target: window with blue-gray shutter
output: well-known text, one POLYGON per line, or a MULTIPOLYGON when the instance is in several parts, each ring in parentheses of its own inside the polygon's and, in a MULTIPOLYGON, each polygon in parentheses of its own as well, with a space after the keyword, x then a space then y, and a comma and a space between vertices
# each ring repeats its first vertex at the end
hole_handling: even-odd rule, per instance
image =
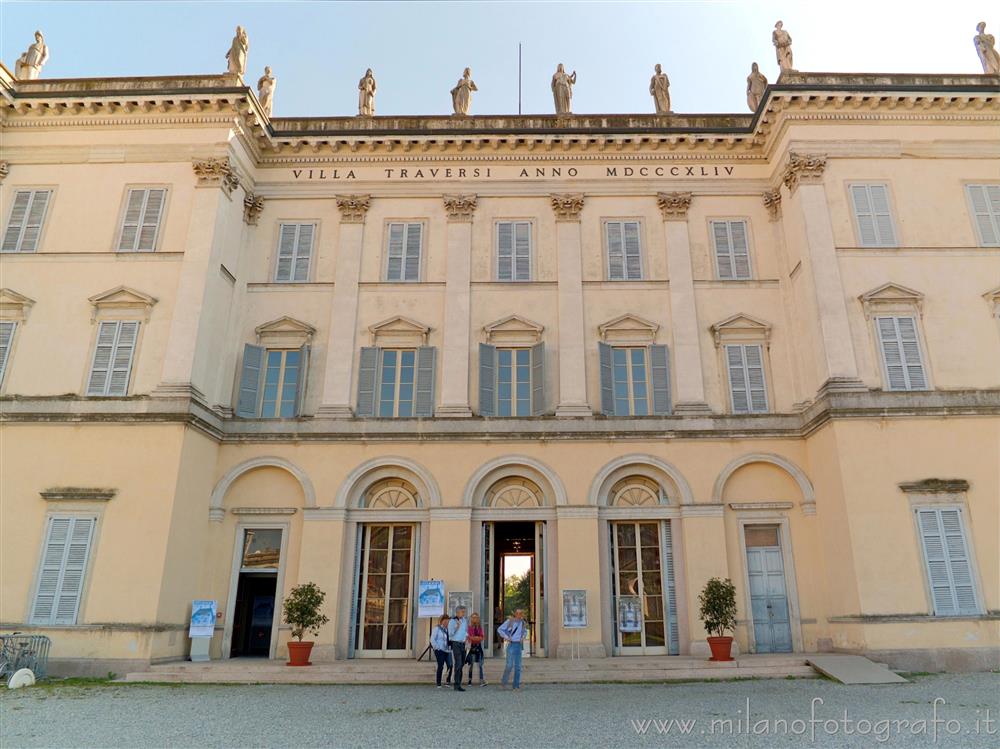
POLYGON ((968 185, 967 190, 972 208, 980 246, 1000 246, 1000 184, 988 184, 986 185, 968 185))
POLYGON ((311 262, 316 225, 312 223, 296 224, 282 223, 279 228, 279 242, 275 273, 275 282, 304 282, 309 280, 311 262))
POLYGON ((531 223, 526 221, 506 221, 497 223, 497 281, 531 281, 531 223))
POLYGON ((242 418, 292 418, 300 416, 303 403, 310 347, 306 345, 296 349, 268 349, 250 344, 245 344, 243 362, 240 376, 236 415, 242 418))
POLYGON ((4 382, 10 351, 12 347, 14 335, 17 325, 16 321, 0 321, 0 386, 4 382))
POLYGON ((139 327, 139 321, 102 321, 99 326, 96 344, 86 392, 87 396, 123 396, 127 395, 139 327))
POLYGON ((419 223, 389 223, 386 274, 386 280, 390 282, 420 281, 423 224, 419 223))
POLYGON ((725 351, 731 395, 731 406, 733 413, 764 413, 768 411, 768 405, 762 346, 758 344, 725 345, 725 351))
POLYGON ((961 510, 957 508, 923 508, 916 510, 934 614, 939 616, 980 614, 972 570, 972 565, 961 510))
POLYGON ((167 192, 166 188, 134 188, 128 190, 125 209, 116 245, 117 251, 155 252, 162 215, 165 205, 167 192))
POLYGON ((48 205, 52 194, 52 190, 18 190, 14 194, 2 243, 2 252, 36 252, 48 205))
POLYGON ((479 346, 479 415, 486 417, 490 417, 496 414, 495 396, 496 392, 496 360, 497 356, 496 347, 482 342, 479 346))
POLYGON ((414 410, 414 416, 422 418, 428 418, 433 416, 435 399, 435 380, 436 348, 427 346, 417 348, 417 367, 416 392, 414 410))
POLYGON ((928 385, 921 348, 918 338, 916 319, 910 316, 878 316, 875 320, 886 382, 888 390, 926 390, 928 385))
POLYGON ((600 356, 602 413, 607 415, 628 416, 665 415, 671 412, 668 347, 664 345, 637 346, 614 346, 604 343, 599 343, 600 356))
POLYGON ((435 403, 436 351, 435 347, 422 347, 402 349, 371 347, 362 347, 359 371, 357 416, 362 417, 399 418, 421 417, 432 417, 435 403))
POLYGON ((716 263, 718 278, 722 280, 748 280, 752 277, 749 256, 747 223, 743 220, 714 220, 710 222, 715 249, 716 263))
POLYGON ((51 516, 48 521, 41 561, 30 618, 32 625, 69 625, 76 624, 96 518, 89 516, 51 516))
POLYGON ((859 242, 862 247, 893 247, 897 246, 891 213, 887 185, 883 184, 851 184, 849 188, 856 221, 859 242))
POLYGON ((642 259, 639 221, 609 221, 605 223, 608 270, 608 279, 613 281, 618 280, 642 280, 642 259))
POLYGON ((545 412, 544 393, 544 344, 540 343, 530 347, 497 347, 487 344, 480 344, 479 412, 481 416, 524 417, 541 415, 545 412))

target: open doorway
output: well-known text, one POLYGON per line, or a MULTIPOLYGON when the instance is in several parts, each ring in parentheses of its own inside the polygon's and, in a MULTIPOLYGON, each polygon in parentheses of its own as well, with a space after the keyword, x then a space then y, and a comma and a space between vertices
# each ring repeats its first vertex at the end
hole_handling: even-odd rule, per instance
POLYGON ((517 609, 522 609, 529 636, 525 643, 525 656, 544 656, 546 639, 544 553, 545 522, 487 522, 483 524, 484 544, 484 610, 490 614, 483 617, 490 625, 487 632, 488 652, 496 657, 502 654, 502 642, 496 634, 497 627, 517 609))
POLYGON ((282 542, 282 530, 277 528, 247 528, 242 531, 240 558, 232 616, 232 633, 230 657, 251 656, 268 658, 271 653, 275 622, 275 608, 282 542))

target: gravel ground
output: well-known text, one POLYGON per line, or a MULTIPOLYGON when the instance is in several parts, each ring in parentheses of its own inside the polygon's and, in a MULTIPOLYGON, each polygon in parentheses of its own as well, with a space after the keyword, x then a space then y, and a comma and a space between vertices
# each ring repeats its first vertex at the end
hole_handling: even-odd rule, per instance
POLYGON ((917 676, 911 685, 847 686, 823 680, 769 680, 633 685, 528 685, 519 693, 503 692, 493 685, 459 694, 430 686, 138 685, 39 686, 0 694, 0 745, 5 749, 20 747, 318 747, 330 746, 467 748, 600 746, 743 747, 999 747, 1000 739, 1000 674, 917 676), (823 699, 815 705, 815 741, 808 723, 815 698, 823 699), (935 699, 940 722, 933 724, 935 699), (750 707, 750 725, 746 721, 747 699, 750 707))

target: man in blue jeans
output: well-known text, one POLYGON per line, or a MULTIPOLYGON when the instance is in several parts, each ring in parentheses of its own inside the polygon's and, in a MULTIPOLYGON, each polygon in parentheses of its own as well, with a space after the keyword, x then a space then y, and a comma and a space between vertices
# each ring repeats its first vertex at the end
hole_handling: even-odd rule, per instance
POLYGON ((507 644, 505 668, 501 680, 501 687, 505 689, 511 672, 513 669, 513 690, 519 690, 521 677, 523 645, 526 630, 522 609, 516 609, 512 618, 508 618, 496 631, 507 644))
POLYGON ((466 691, 461 685, 462 681, 463 666, 466 658, 466 645, 468 637, 468 621, 466 617, 466 607, 458 606, 453 617, 448 624, 448 636, 454 661, 453 680, 453 687, 455 691, 466 691))

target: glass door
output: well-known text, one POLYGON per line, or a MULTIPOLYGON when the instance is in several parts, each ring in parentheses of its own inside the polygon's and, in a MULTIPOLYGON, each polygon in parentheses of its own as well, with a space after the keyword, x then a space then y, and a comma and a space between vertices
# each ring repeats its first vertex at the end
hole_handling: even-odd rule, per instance
POLYGON ((643 654, 668 654, 664 599, 664 581, 661 552, 660 525, 658 521, 641 522, 626 521, 612 523, 614 600, 616 655, 643 654))
POLYGON ((360 623, 358 630, 357 654, 361 657, 407 657, 410 653, 409 625, 412 590, 413 526, 394 524, 370 524, 365 526, 362 541, 362 557, 359 571, 360 623))
POLYGON ((545 521, 536 521, 535 526, 535 537, 534 554, 532 560, 532 600, 533 604, 532 649, 534 655, 541 657, 546 657, 546 615, 545 600, 546 596, 545 569, 545 521))

